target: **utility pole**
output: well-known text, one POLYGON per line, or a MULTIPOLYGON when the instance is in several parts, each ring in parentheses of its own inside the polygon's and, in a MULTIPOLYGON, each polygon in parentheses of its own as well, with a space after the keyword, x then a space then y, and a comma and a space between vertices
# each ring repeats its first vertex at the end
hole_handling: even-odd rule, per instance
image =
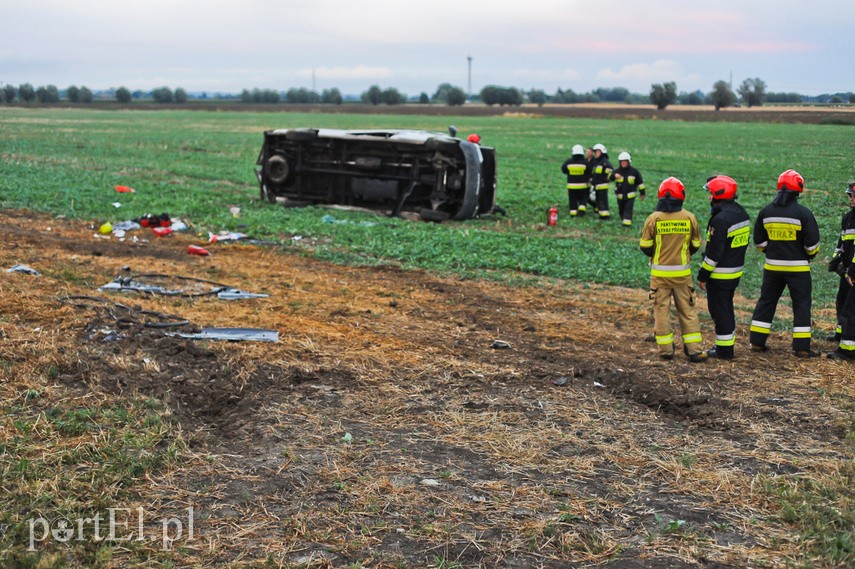
POLYGON ((468 81, 467 98, 471 100, 472 94, 471 70, 472 68, 472 56, 467 56, 468 68, 468 81))

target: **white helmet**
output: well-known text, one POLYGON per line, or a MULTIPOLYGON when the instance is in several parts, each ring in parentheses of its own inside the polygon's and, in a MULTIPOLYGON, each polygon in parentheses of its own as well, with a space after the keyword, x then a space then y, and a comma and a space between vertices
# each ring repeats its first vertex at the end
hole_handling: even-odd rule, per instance
POLYGON ((631 156, 628 152, 624 151, 619 154, 618 159, 619 162, 625 160, 631 163, 631 156))
POLYGON ((593 150, 598 150, 605 154, 607 153, 606 147, 602 144, 598 143, 593 146, 593 150))
POLYGON ((583 155, 584 153, 584 147, 581 145, 577 144, 572 147, 572 155, 583 155))

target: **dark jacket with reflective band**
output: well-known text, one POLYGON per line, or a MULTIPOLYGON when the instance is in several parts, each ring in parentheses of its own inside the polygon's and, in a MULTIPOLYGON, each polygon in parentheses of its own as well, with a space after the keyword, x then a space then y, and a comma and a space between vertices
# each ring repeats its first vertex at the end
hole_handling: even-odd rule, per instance
POLYGON ((756 247, 766 255, 764 269, 772 271, 791 272, 810 272, 809 262, 820 251, 820 237, 817 222, 811 211, 797 202, 798 194, 787 190, 781 190, 772 203, 763 208, 758 216, 754 229, 754 240, 756 247))
POLYGON ((608 189, 610 177, 613 171, 613 168, 606 154, 603 154, 599 159, 595 158, 591 164, 591 185, 593 185, 596 190, 603 190, 608 189))
POLYGON ((710 279, 737 281, 743 274, 745 256, 750 237, 750 223, 749 216, 741 205, 732 200, 720 201, 713 208, 713 214, 708 223, 707 230, 707 243, 701 268, 698 274, 698 281, 705 282, 710 279))
POLYGON ((586 190, 589 188, 590 178, 589 163, 585 160, 584 156, 579 155, 572 157, 565 161, 561 168, 562 173, 567 174, 567 190, 586 190))
POLYGON ((651 258, 651 278, 676 278, 687 277, 691 281, 690 256, 700 248, 700 234, 697 219, 692 213, 682 209, 677 211, 655 211, 646 219, 639 243, 641 250, 651 258))
POLYGON ((641 173, 631 165, 625 168, 619 167, 609 176, 609 180, 617 181, 616 178, 619 174, 622 178, 621 182, 617 182, 616 191, 618 195, 618 199, 626 198, 627 199, 635 198, 639 192, 641 196, 644 196, 646 190, 641 173))
POLYGON ((851 208, 847 213, 842 216, 840 235, 837 242, 835 254, 840 256, 842 269, 849 269, 853 263, 853 256, 855 256, 855 208, 851 208))

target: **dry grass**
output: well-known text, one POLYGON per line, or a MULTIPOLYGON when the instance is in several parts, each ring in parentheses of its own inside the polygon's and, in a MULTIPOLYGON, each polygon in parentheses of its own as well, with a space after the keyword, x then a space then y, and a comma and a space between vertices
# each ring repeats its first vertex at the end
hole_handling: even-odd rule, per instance
MULTIPOLYGON (((854 368, 829 361, 795 361, 786 351, 787 337, 775 335, 770 355, 702 366, 657 361, 653 345, 644 342, 649 314, 645 291, 602 286, 583 289, 550 284, 521 289, 395 270, 339 267, 256 247, 220 246, 211 258, 186 257, 183 236, 135 246, 93 239, 88 229, 53 219, 51 233, 32 231, 33 222, 13 215, 3 227, 2 267, 23 261, 43 272, 41 277, 5 274, 0 283, 0 398, 5 424, 0 434, 4 533, 0 546, 4 566, 231 566, 242 567, 559 566, 566 563, 671 565, 844 566, 852 564, 852 461, 855 426, 854 368), (91 294, 127 266, 140 270, 205 278, 272 295, 268 300, 236 301, 120 296, 121 302, 183 317, 198 325, 272 328, 280 331, 280 344, 193 344, 134 327, 118 329, 129 337, 108 343, 98 331, 111 323, 101 315, 57 303, 59 295, 91 294), (26 520, 38 513, 54 519, 140 506, 150 512, 152 533, 160 519, 194 508, 196 536, 162 552, 161 541, 41 543, 34 554, 26 551, 26 520), (492 339, 508 340, 512 350, 490 350, 492 339), (563 389, 550 383, 561 375, 570 379, 563 389)), ((743 321, 752 303, 739 298, 743 321)))

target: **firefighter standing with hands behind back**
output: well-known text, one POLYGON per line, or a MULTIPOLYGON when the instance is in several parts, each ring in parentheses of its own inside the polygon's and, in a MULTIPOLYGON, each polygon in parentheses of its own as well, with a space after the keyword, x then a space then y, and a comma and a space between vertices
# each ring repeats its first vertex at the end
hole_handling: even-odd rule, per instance
POLYGON ((806 186, 803 177, 791 168, 780 175, 777 184, 778 191, 772 202, 760 211, 754 229, 754 243, 766 256, 760 295, 753 314, 750 330, 750 342, 752 350, 762 352, 768 351, 767 343, 778 302, 785 288, 789 289, 792 302, 793 319, 792 346, 795 356, 802 358, 819 356, 817 352, 811 350, 811 319, 812 285, 810 262, 820 250, 820 233, 812 211, 796 202, 806 186))
POLYGON ((692 213, 681 208, 685 197, 685 188, 681 181, 672 176, 663 181, 658 190, 659 201, 655 211, 646 219, 639 243, 642 252, 651 257, 651 296, 654 306, 654 335, 659 348, 659 355, 662 359, 671 360, 674 354, 674 339, 671 325, 670 306, 673 297, 681 330, 684 350, 690 362, 703 362, 708 355, 702 350, 702 339, 699 320, 695 307, 690 260, 690 256, 700 248, 701 242, 697 219, 692 213))
POLYGON ((743 273, 745 255, 750 236, 750 219, 744 208, 735 201, 737 196, 737 183, 728 176, 718 175, 708 179, 704 188, 708 191, 711 205, 711 216, 707 228, 707 242, 703 261, 697 279, 699 287, 707 292, 708 307, 715 326, 715 347, 707 352, 708 356, 723 359, 733 359, 735 338, 734 294, 743 273))
POLYGON ((626 151, 619 153, 618 160, 619 166, 611 175, 608 179, 616 181, 616 198, 618 203, 619 213, 624 227, 630 227, 632 223, 634 204, 635 199, 639 194, 642 200, 645 198, 646 190, 641 173, 637 169, 631 165, 631 155, 626 151))
POLYGON ((846 192, 849 198, 851 209, 843 217, 841 225, 841 235, 838 241, 838 251, 828 268, 841 275, 841 280, 837 300, 837 310, 839 342, 837 350, 828 354, 829 359, 844 360, 855 360, 855 285, 855 221, 855 182, 849 184, 846 192))
POLYGON ((608 156, 606 148, 603 144, 595 144, 593 148, 595 155, 591 165, 591 185, 594 191, 596 205, 600 220, 607 220, 610 216, 608 202, 608 196, 609 182, 613 169, 608 156))

